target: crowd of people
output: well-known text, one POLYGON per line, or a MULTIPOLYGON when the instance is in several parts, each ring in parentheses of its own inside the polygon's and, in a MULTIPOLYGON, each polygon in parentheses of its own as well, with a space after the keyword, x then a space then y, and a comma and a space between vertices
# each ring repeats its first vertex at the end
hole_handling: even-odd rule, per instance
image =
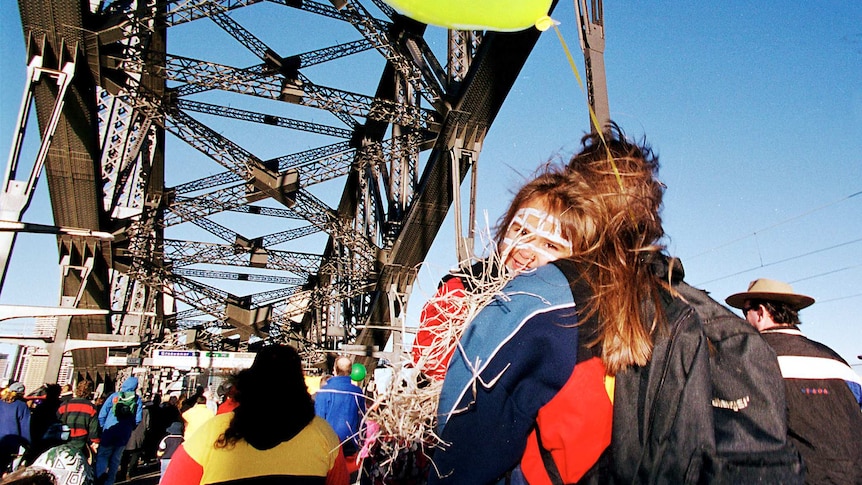
MULTIPOLYGON (((697 365, 708 366, 711 353, 700 319, 689 319, 679 334, 667 315, 684 297, 675 289, 677 269, 663 246, 661 210, 665 186, 658 179, 658 157, 645 141, 632 141, 613 123, 604 132, 585 135, 580 151, 566 163, 548 163, 518 190, 496 229, 493 246, 483 258, 467 262, 441 281, 437 294, 426 303, 407 365, 416 371, 412 382, 395 380, 397 386, 433 389, 433 415, 398 415, 398 419, 421 421, 434 429, 435 442, 399 435, 385 439, 413 441, 402 448, 418 463, 409 479, 383 474, 364 475, 359 462, 371 456, 382 462, 404 461, 404 456, 374 456, 375 441, 384 439, 370 413, 398 405, 362 388, 366 370, 346 355, 334 357, 331 374, 314 394, 309 392, 299 352, 288 345, 268 345, 258 352, 252 365, 222 384, 217 402, 204 387, 182 401, 141 400, 136 377, 129 377, 99 405, 93 402, 91 382, 79 382, 72 397, 55 385, 32 410, 25 401, 23 385, 14 382, 3 390, 0 411, 0 466, 9 471, 23 444, 25 464, 54 443, 49 437, 57 422, 68 427, 68 445, 78 450, 98 449, 92 458, 95 480, 108 485, 132 472, 141 460, 161 460, 161 484, 265 483, 386 484, 704 483, 732 475, 735 470, 718 470, 698 443, 690 449, 650 449, 647 444, 698 431, 666 417, 660 405, 646 406, 631 383, 649 388, 650 364, 663 358, 674 369, 660 379, 679 379, 682 390, 697 365), (647 427, 620 421, 633 416, 649 416, 647 427)), ((782 282, 761 278, 725 302, 744 313, 737 323, 775 350, 766 357, 784 377, 758 385, 783 389, 787 404, 786 435, 799 466, 793 469, 793 483, 862 483, 862 380, 833 350, 802 335, 798 312, 815 301, 782 282)), ((749 401, 733 402, 740 410, 749 401)))
POLYGON ((142 397, 138 379, 134 376, 124 379, 116 392, 98 396, 94 394, 94 382, 83 379, 74 385, 47 384, 28 394, 22 382, 11 382, 0 390, 0 476, 32 466, 39 468, 62 468, 57 483, 90 483, 110 485, 139 474, 145 464, 167 463, 178 439, 182 440, 192 426, 197 426, 200 420, 215 415, 219 404, 226 405, 222 412, 229 412, 231 397, 226 395, 219 401, 204 387, 198 386, 191 395, 172 395, 164 402, 158 393, 142 397), (67 457, 64 464, 55 463, 59 454, 67 457), (199 417, 198 405, 203 407, 205 416, 199 417), (50 450, 60 450, 62 453, 46 453, 50 450))

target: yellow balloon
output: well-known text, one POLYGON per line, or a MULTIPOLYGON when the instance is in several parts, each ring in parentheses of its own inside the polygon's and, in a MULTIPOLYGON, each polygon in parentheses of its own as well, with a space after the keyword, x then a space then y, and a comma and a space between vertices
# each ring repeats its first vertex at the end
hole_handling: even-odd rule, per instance
POLYGON ((546 31, 553 26, 559 23, 548 16, 544 16, 535 21, 535 25, 538 30, 542 32, 546 31))
POLYGON ((553 0, 383 0, 401 14, 426 24, 439 26, 457 30, 488 30, 508 32, 524 30, 533 26, 545 31, 549 26, 547 18, 553 0))

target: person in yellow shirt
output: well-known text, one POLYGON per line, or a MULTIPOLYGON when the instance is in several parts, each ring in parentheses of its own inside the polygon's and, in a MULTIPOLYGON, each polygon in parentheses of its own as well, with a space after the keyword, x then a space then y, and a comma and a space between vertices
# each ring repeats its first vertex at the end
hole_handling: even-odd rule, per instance
POLYGON ((215 415, 207 405, 207 400, 205 396, 199 395, 196 400, 195 404, 181 415, 185 423, 184 438, 188 439, 200 425, 207 421, 215 415))
POLYGON ((238 407, 234 411, 217 415, 208 420, 173 453, 168 466, 161 478, 160 485, 262 483, 289 483, 347 485, 351 482, 338 437, 329 424, 322 418, 315 416, 313 402, 304 381, 302 359, 295 349, 286 345, 269 345, 259 351, 251 367, 240 372, 236 381, 238 407), (271 385, 275 372, 279 378, 278 385, 271 385))

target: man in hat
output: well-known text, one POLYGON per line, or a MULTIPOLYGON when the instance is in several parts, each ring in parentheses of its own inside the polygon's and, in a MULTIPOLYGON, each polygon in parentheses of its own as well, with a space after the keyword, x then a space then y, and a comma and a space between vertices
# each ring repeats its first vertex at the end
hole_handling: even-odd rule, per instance
POLYGON ((807 338, 800 332, 798 311, 815 303, 813 298, 795 293, 789 284, 764 278, 751 282, 747 291, 729 296, 726 301, 730 306, 741 309, 746 320, 757 329, 775 351, 785 382, 788 407, 788 435, 802 455, 806 468, 806 483, 837 483, 862 484, 862 462, 859 451, 862 441, 862 380, 840 356, 827 346, 807 338))

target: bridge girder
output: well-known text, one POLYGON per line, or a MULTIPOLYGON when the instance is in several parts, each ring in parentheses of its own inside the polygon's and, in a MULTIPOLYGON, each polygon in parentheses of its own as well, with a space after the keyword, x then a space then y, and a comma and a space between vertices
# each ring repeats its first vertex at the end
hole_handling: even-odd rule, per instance
MULTIPOLYGON (((217 346, 235 332, 246 340, 288 341, 308 352, 334 350, 344 342, 381 348, 390 336, 384 325, 392 321, 390 295, 407 293, 454 199, 453 181, 459 184, 479 155, 480 146, 540 33, 533 29, 517 33, 441 32, 396 14, 379 2, 368 5, 351 0, 341 9, 315 2, 213 0, 200 2, 133 1, 124 8, 89 12, 62 0, 36 0, 20 3, 25 36, 44 35, 52 49, 73 49, 81 61, 61 125, 46 166, 56 224, 115 233, 115 240, 87 253, 101 258, 84 286, 86 304, 114 311, 109 319, 75 317, 72 323, 93 332, 136 333, 143 336, 142 354, 176 325, 205 329, 201 344, 217 346), (197 44, 182 43, 182 54, 167 51, 173 34, 201 23, 197 44), (325 22, 337 23, 337 43, 313 28, 325 22), (306 36, 275 35, 266 26, 298 27, 306 36), (452 153, 462 153, 453 172, 452 153), (213 267, 244 267, 243 273, 213 267)), ((105 373, 103 349, 76 352, 76 368, 105 373)), ((48 105, 46 93, 36 97, 37 111, 48 105)))

